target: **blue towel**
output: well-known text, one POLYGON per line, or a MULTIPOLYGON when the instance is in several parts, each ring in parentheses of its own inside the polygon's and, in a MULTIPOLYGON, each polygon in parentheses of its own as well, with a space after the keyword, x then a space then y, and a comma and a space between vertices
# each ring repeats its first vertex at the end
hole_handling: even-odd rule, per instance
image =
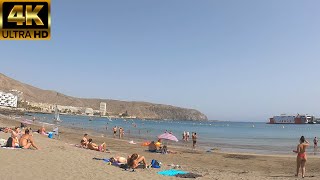
POLYGON ((103 159, 104 162, 110 162, 110 160, 108 159, 103 159))
POLYGON ((178 170, 172 169, 170 170, 166 170, 158 172, 158 174, 166 176, 174 176, 178 174, 187 174, 188 172, 178 170))

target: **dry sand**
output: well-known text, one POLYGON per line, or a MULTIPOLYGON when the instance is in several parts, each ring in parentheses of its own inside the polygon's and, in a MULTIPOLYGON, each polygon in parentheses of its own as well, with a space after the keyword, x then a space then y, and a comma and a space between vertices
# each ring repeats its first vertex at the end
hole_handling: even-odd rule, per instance
MULTIPOLYGON (((77 144, 82 137, 83 131, 76 131, 72 129, 60 128, 62 132, 59 140, 55 139, 49 139, 48 137, 34 133, 34 139, 41 150, 13 150, 0 148, 0 178, 5 180, 16 179, 32 180, 37 179, 115 179, 155 179, 179 179, 181 178, 163 176, 156 174, 159 170, 170 169, 170 164, 179 164, 183 170, 203 175, 203 177, 196 179, 231 179, 235 180, 242 179, 300 179, 294 177, 295 169, 295 155, 288 156, 244 154, 234 154, 219 152, 209 152, 193 151, 189 149, 174 148, 170 149, 179 152, 176 154, 169 154, 165 155, 146 152, 146 148, 139 145, 129 144, 127 140, 120 140, 112 138, 91 136, 97 143, 106 142, 110 153, 104 153, 78 148, 69 144, 77 144), (108 165, 102 161, 91 159, 95 157, 100 158, 108 158, 114 156, 122 156, 126 157, 135 152, 145 156, 149 163, 153 158, 161 161, 162 165, 161 169, 139 169, 135 172, 126 171, 114 166, 108 165)), ((320 175, 319 170, 320 159, 315 156, 310 156, 307 163, 307 170, 306 179, 319 179, 320 175)), ((11 127, 19 125, 18 122, 4 118, 0 118, 0 127, 8 126, 11 127)), ((0 138, 7 139, 10 134, 0 132, 0 138)))

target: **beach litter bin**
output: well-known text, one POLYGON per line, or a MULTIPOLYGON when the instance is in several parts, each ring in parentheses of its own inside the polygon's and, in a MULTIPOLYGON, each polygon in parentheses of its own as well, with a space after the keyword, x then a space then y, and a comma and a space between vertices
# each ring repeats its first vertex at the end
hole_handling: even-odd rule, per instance
POLYGON ((53 137, 53 132, 49 132, 48 134, 48 138, 52 139, 53 137))

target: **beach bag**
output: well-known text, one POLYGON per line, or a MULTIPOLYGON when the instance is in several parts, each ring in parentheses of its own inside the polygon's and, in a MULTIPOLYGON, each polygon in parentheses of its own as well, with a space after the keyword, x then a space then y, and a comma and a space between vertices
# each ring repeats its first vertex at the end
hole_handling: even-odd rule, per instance
POLYGON ((8 140, 2 139, 0 139, 0 145, 1 147, 6 145, 7 141, 8 140))
POLYGON ((120 164, 119 167, 123 169, 128 169, 129 168, 128 164, 120 164))
POLYGON ((162 164, 158 161, 154 159, 151 161, 151 167, 154 168, 160 168, 161 167, 160 164, 162 164))

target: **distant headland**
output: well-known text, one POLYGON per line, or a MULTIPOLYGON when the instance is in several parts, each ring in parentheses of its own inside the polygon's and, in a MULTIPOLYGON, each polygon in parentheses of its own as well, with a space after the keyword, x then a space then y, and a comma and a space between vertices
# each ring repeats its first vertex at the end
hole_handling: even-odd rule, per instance
POLYGON ((208 120, 206 115, 197 110, 178 107, 169 105, 157 104, 146 102, 113 100, 109 99, 92 99, 71 97, 55 91, 47 90, 43 90, 10 78, 0 73, 0 91, 7 93, 13 94, 18 97, 17 103, 17 107, 23 109, 27 112, 31 112, 52 113, 56 105, 61 113, 79 115, 93 115, 117 117, 162 120, 208 120))

